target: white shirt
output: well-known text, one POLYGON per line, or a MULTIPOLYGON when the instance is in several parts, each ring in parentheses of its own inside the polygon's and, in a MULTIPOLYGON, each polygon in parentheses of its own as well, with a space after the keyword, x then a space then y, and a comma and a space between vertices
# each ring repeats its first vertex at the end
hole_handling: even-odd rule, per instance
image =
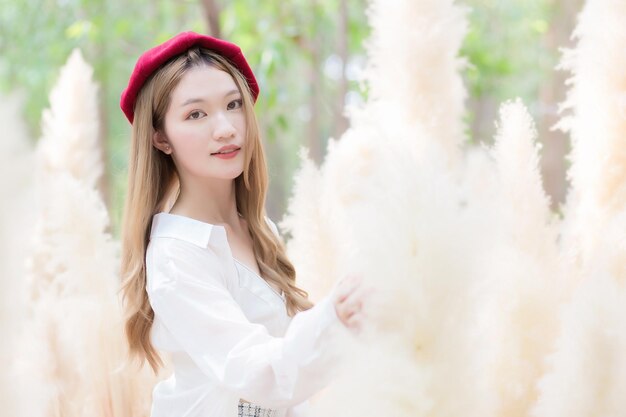
MULTIPOLYGON (((278 417, 307 417, 308 399, 327 385, 334 374, 333 364, 337 357, 329 342, 335 326, 342 327, 329 294, 313 307, 290 318, 287 314, 284 294, 280 294, 262 278, 232 256, 224 227, 169 213, 158 213, 153 218, 146 258, 147 293, 155 315, 150 338, 155 348, 169 353, 175 370, 169 378, 157 383, 153 391, 151 417, 236 417, 240 398, 266 408, 278 409, 278 417)), ((268 223, 278 236, 278 232, 274 223, 266 217, 268 223)))

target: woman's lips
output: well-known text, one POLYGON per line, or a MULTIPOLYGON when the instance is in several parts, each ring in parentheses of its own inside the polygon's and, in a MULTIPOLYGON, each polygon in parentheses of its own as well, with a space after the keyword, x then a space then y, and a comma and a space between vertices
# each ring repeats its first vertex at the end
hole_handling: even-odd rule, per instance
POLYGON ((240 150, 241 149, 237 149, 227 153, 221 153, 211 154, 221 159, 231 159, 235 157, 238 153, 240 150))

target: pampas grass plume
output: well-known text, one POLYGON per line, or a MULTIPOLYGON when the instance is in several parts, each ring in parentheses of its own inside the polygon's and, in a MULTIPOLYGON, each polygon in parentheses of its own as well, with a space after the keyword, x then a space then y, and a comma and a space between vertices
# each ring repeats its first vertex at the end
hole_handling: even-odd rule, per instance
POLYGON ((37 148, 39 174, 37 187, 40 204, 28 274, 29 316, 24 324, 16 367, 22 392, 27 396, 23 404, 25 416, 129 416, 148 415, 150 381, 146 375, 125 367, 126 353, 120 304, 117 294, 118 282, 118 245, 107 232, 108 214, 96 186, 102 172, 102 158, 97 137, 97 86, 92 80, 92 70, 84 61, 78 51, 73 51, 50 97, 51 108, 43 116, 43 136, 37 148))
MULTIPOLYGON (((1 203, 0 222, 0 307, 0 332, 3 336, 3 341, 0 345, 0 357, 6 358, 8 363, 12 363, 19 350, 17 335, 26 316, 26 305, 27 295, 24 277, 26 273, 25 259, 31 242, 33 218, 35 211, 35 204, 33 184, 34 154, 29 136, 21 114, 25 97, 22 93, 15 92, 7 96, 0 97, 0 125, 4 127, 3 144, 3 151, 0 155, 0 199, 1 203)), ((3 415, 12 416, 20 415, 20 392, 15 383, 15 375, 9 365, 0 378, 0 401, 3 405, 3 415)))

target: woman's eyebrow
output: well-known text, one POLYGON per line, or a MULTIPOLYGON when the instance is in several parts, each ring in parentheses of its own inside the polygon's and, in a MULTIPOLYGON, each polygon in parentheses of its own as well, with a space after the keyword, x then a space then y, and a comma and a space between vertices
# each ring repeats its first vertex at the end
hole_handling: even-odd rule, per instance
MULTIPOLYGON (((181 107, 185 106, 189 104, 206 101, 205 99, 201 98, 190 98, 186 100, 181 104, 181 107)), ((228 91, 223 97, 227 97, 234 94, 239 94, 239 90, 235 89, 228 91)))
POLYGON ((190 98, 186 100, 181 104, 181 107, 183 107, 189 104, 194 103, 200 102, 204 102, 205 100, 201 98, 190 98))

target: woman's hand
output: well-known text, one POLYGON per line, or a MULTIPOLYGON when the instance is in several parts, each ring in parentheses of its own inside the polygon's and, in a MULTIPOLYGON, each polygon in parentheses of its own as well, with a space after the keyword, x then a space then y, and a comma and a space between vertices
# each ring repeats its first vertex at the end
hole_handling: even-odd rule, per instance
POLYGON ((350 330, 358 334, 362 329, 363 324, 367 316, 363 310, 363 304, 368 295, 373 291, 372 287, 364 286, 360 276, 349 275, 338 283, 335 293, 334 302, 336 313, 341 322, 350 330))

